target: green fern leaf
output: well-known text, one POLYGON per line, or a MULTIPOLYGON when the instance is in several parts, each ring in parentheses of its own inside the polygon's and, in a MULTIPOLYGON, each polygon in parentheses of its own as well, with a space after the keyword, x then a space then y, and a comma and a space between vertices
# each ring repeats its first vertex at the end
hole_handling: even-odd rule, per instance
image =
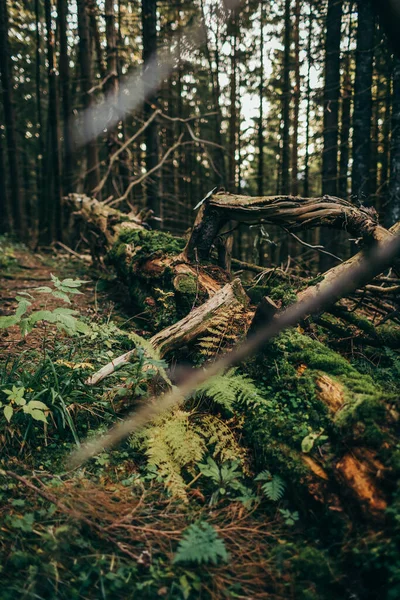
POLYGON ((209 563, 217 564, 220 562, 227 562, 229 558, 224 542, 218 535, 215 528, 205 521, 200 521, 189 526, 186 530, 180 542, 175 556, 173 560, 174 563, 198 563, 196 564, 209 563))

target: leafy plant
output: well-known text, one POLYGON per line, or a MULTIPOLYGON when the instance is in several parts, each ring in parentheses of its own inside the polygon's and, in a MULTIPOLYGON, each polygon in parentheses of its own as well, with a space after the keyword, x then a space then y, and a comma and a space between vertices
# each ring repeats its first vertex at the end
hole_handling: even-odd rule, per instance
POLYGON ((220 562, 228 562, 229 558, 224 542, 218 535, 214 527, 205 521, 198 521, 187 528, 178 546, 177 551, 173 560, 174 563, 188 563, 193 562, 198 564, 209 563, 217 564, 220 562))
POLYGON ((277 502, 283 497, 286 486, 285 482, 279 475, 275 475, 271 474, 269 470, 263 470, 255 479, 255 481, 266 481, 262 484, 261 488, 264 493, 268 499, 274 502, 277 502))
POLYGON ((36 400, 27 401, 24 396, 25 392, 25 387, 18 387, 14 385, 11 390, 9 389, 3 389, 3 392, 7 395, 8 404, 3 404, 0 400, 0 408, 3 408, 3 414, 9 424, 15 412, 19 412, 21 411, 29 416, 36 421, 41 421, 45 423, 47 422, 46 413, 49 409, 43 402, 36 400))
MULTIPOLYGON (((29 309, 32 305, 35 298, 29 293, 25 292, 21 292, 14 298, 19 302, 14 315, 0 317, 0 329, 18 325, 24 337, 31 332, 34 327, 38 322, 43 321, 56 324, 59 329, 63 330, 70 335, 74 335, 79 333, 86 334, 90 332, 90 327, 80 319, 77 319, 78 311, 62 307, 58 307, 53 310, 42 309, 27 314, 29 309)), ((35 289, 37 293, 49 294, 56 298, 68 303, 71 303, 69 296, 82 293, 77 289, 85 282, 81 280, 74 280, 70 278, 60 281, 56 276, 50 275, 53 283, 53 288, 46 286, 42 286, 35 289)))
POLYGON ((239 468, 241 461, 226 461, 220 467, 212 457, 208 456, 206 462, 198 465, 201 473, 206 477, 210 479, 217 488, 212 494, 210 504, 215 504, 220 496, 224 496, 233 492, 242 492, 248 500, 250 496, 247 489, 240 479, 244 476, 239 468))
POLYGON ((298 511, 295 511, 291 512, 290 510, 286 509, 278 509, 281 514, 284 520, 285 524, 289 526, 293 526, 299 519, 299 515, 298 511))
POLYGON ((312 431, 305 437, 303 439, 301 443, 301 448, 304 453, 308 453, 312 450, 314 446, 317 441, 322 442, 328 440, 328 436, 323 435, 324 430, 322 427, 318 432, 312 431))

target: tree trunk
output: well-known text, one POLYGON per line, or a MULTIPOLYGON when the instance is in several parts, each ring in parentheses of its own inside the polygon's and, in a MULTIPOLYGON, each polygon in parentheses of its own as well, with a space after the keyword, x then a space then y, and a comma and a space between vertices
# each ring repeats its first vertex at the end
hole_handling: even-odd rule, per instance
POLYGON ((15 113, 13 99, 13 78, 10 58, 10 52, 8 38, 8 23, 7 0, 0 0, 0 72, 2 88, 2 94, 4 113, 4 118, 6 126, 7 149, 10 181, 10 191, 12 215, 13 220, 9 225, 8 230, 14 230, 24 238, 26 232, 25 213, 21 185, 22 179, 20 169, 16 127, 15 113))
POLYGON ((47 195, 44 214, 42 215, 41 224, 44 228, 42 239, 44 242, 48 243, 56 239, 62 240, 61 212, 62 194, 61 171, 59 110, 58 91, 57 73, 55 61, 55 39, 52 27, 51 6, 51 0, 45 0, 45 15, 47 34, 47 52, 48 74, 49 102, 48 116, 49 120, 48 124, 49 130, 51 165, 51 169, 48 174, 47 187, 47 195))
POLYGON ((86 149, 87 165, 87 171, 85 185, 85 189, 89 195, 98 184, 100 179, 100 175, 97 144, 96 137, 93 126, 93 109, 94 105, 92 93, 89 93, 93 86, 92 67, 92 56, 88 9, 88 5, 87 0, 77 0, 78 16, 79 48, 79 56, 81 75, 81 83, 82 99, 84 108, 83 121, 83 129, 84 141, 86 149))
POLYGON ((325 67, 324 108, 324 143, 322 173, 322 194, 336 195, 337 191, 338 135, 338 114, 340 91, 340 50, 341 26, 343 7, 343 0, 329 0, 326 22, 325 67))
POLYGON ((230 190, 237 191, 237 161, 236 157, 238 137, 237 93, 237 60, 238 28, 236 15, 233 15, 230 25, 231 42, 230 61, 230 104, 229 127, 229 169, 228 184, 230 190))
POLYGON ((258 146, 257 194, 261 197, 264 193, 264 113, 263 109, 264 107, 264 66, 264 19, 265 21, 264 13, 265 9, 263 0, 260 4, 260 71, 259 94, 259 118, 257 134, 258 146))
POLYGON ((0 132, 0 173, 4 174, 0 178, 0 215, 4 215, 4 218, 0 220, 0 233, 6 233, 10 231, 10 226, 12 223, 12 213, 11 208, 10 199, 7 193, 7 189, 5 173, 6 173, 5 166, 5 159, 3 145, 3 137, 0 132))
POLYGON ((356 54, 356 70, 354 86, 353 140, 353 149, 352 156, 353 160, 352 173, 352 195, 361 201, 369 196, 370 146, 372 107, 372 85, 373 63, 373 53, 375 25, 374 13, 371 0, 359 0, 358 5, 357 45, 356 54))
POLYGON ((300 67, 300 23, 301 9, 300 0, 295 0, 295 22, 293 30, 294 44, 294 86, 293 95, 294 99, 293 118, 292 158, 292 168, 291 179, 292 183, 291 190, 292 195, 297 196, 299 192, 298 177, 298 153, 299 131, 299 117, 301 90, 300 67))
MULTIPOLYGON (((114 4, 114 0, 105 0, 106 41, 107 45, 106 49, 107 57, 107 70, 106 81, 104 85, 104 91, 110 106, 114 114, 112 120, 118 110, 117 104, 119 87, 118 74, 117 48, 115 23, 114 4)), ((116 131, 118 124, 108 130, 108 149, 111 154, 116 150, 117 141, 116 136, 116 131)))
MULTIPOLYGON (((157 4, 156 0, 142 0, 142 23, 143 57, 144 67, 143 75, 146 86, 146 79, 151 75, 151 71, 154 67, 151 63, 157 61, 157 4)), ((146 180, 146 186, 147 208, 153 211, 154 217, 152 224, 153 228, 158 229, 162 228, 162 222, 163 218, 160 191, 160 177, 157 172, 146 180)), ((159 141, 158 124, 155 119, 145 131, 146 157, 146 170, 149 171, 157 165, 159 161, 159 141)), ((156 108, 157 98, 153 93, 149 96, 145 93, 144 112, 144 120, 147 121, 156 108)))
POLYGON ((311 46, 313 31, 313 16, 312 7, 310 3, 309 24, 308 23, 307 45, 307 82, 306 105, 306 125, 305 154, 304 165, 305 163, 304 172, 304 187, 303 192, 305 197, 310 196, 309 173, 310 171, 309 166, 310 156, 309 152, 310 140, 310 121, 311 99, 311 63, 312 59, 311 52, 311 46))
POLYGON ((63 184, 64 191, 68 193, 72 191, 73 187, 73 147, 71 127, 71 120, 72 116, 70 86, 69 52, 68 51, 68 26, 67 22, 68 16, 68 0, 57 0, 58 23, 60 48, 59 55, 59 65, 63 120, 63 143, 64 147, 63 164, 63 184))
POLYGON ((290 84, 290 59, 291 37, 291 0, 285 0, 284 35, 284 52, 283 75, 282 100, 282 154, 281 181, 280 190, 282 194, 288 194, 290 190, 290 179, 289 175, 290 159, 290 99, 291 95, 290 84))
POLYGON ((400 220, 400 58, 394 58, 393 79, 392 115, 391 124, 390 164, 389 196, 390 200, 388 208, 389 220, 392 224, 400 220))
POLYGON ((351 120, 351 103, 352 89, 350 69, 351 62, 349 50, 347 52, 344 59, 343 71, 344 69, 341 118, 340 141, 340 154, 339 169, 338 192, 339 196, 346 199, 348 196, 348 179, 349 157, 350 128, 351 120))
POLYGON ((35 54, 36 61, 35 68, 35 83, 36 101, 38 137, 37 166, 36 180, 37 194, 37 206, 36 210, 40 212, 41 207, 44 200, 44 158, 45 154, 44 135, 41 95, 41 44, 40 19, 39 0, 35 0, 35 37, 36 41, 35 54))

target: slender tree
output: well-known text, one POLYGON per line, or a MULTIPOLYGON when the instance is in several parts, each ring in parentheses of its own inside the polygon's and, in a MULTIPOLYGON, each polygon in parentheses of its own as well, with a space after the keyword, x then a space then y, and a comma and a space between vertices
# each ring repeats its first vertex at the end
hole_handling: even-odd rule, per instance
POLYGON ((13 79, 10 60, 10 54, 8 36, 8 23, 7 0, 0 0, 0 70, 4 116, 6 127, 7 152, 10 180, 10 192, 13 223, 10 223, 8 229, 12 230, 13 228, 24 238, 26 230, 24 205, 21 187, 21 175, 20 170, 14 105, 13 98, 13 79))
POLYGON ((238 137, 238 117, 237 94, 237 65, 238 43, 238 36, 237 15, 233 14, 231 18, 230 25, 231 48, 230 55, 230 103, 229 126, 229 173, 228 177, 229 189, 234 193, 237 189, 237 161, 236 157, 238 137))
POLYGON ((9 228, 11 222, 12 224, 12 214, 10 200, 7 191, 5 172, 5 155, 3 147, 3 133, 0 127, 0 173, 4 174, 0 178, 0 215, 3 215, 3 217, 0 221, 0 233, 5 233, 9 228))
POLYGON ((290 190, 290 179, 289 175, 290 163, 290 99, 291 95, 290 84, 290 61, 291 39, 291 0, 285 0, 284 27, 284 51, 283 74, 282 101, 282 150, 281 173, 281 193, 288 194, 290 190))
POLYGON ((301 86, 300 67, 300 27, 301 7, 300 0, 295 0, 295 18, 293 30, 294 48, 294 68, 293 113, 293 126, 292 149, 292 163, 291 182, 292 180, 291 191, 292 195, 297 196, 299 191, 298 180, 298 155, 299 119, 301 86))
POLYGON ((44 135, 42 111, 41 74, 41 43, 40 20, 40 7, 39 0, 35 0, 35 60, 35 84, 36 106, 37 132, 37 142, 36 163, 37 167, 36 172, 36 181, 38 204, 39 206, 42 201, 42 195, 44 191, 44 170, 43 168, 45 152, 44 141, 44 135))
POLYGON ((395 57, 393 68, 393 85, 392 108, 392 116, 391 118, 392 128, 390 150, 390 173, 389 194, 390 200, 387 217, 388 224, 392 224, 400 220, 400 58, 395 57))
POLYGON ((324 194, 337 195, 338 140, 338 122, 340 90, 340 53, 341 25, 343 9, 343 0, 328 0, 326 23, 325 56, 324 112, 323 154, 322 169, 322 190, 324 194))
POLYGON ((73 147, 71 127, 71 119, 72 115, 71 104, 70 79, 68 40, 67 38, 68 32, 67 20, 68 16, 68 0, 57 0, 58 27, 59 33, 59 61, 60 83, 62 102, 63 126, 63 144, 64 148, 63 163, 63 175, 64 187, 66 192, 71 192, 73 184, 72 180, 73 176, 73 147))
POLYGON ((93 129, 93 97, 90 92, 93 86, 91 40, 90 33, 87 0, 77 0, 78 16, 79 48, 79 56, 81 75, 81 85, 83 104, 85 110, 83 118, 84 133, 86 149, 87 163, 87 172, 85 190, 90 194, 93 189, 97 186, 100 178, 99 169, 98 152, 96 138, 93 129))
POLYGON ((308 197, 310 194, 309 178, 310 168, 310 122, 311 100, 311 67, 312 59, 311 50, 313 30, 313 8, 310 2, 308 30, 307 37, 307 81, 306 104, 306 122, 305 157, 304 180, 304 196, 308 197))
POLYGON ((259 93, 259 114, 257 135, 258 141, 258 161, 257 184, 257 192, 260 197, 264 194, 264 76, 265 78, 264 69, 264 39, 265 9, 263 0, 261 0, 260 5, 260 70, 259 93))
POLYGON ((369 195, 370 148, 372 100, 373 54, 375 23, 372 0, 359 0, 358 7, 357 41, 356 56, 356 70, 354 86, 353 142, 352 189, 353 198, 363 199, 369 195))
MULTIPOLYGON (((150 74, 150 69, 154 68, 154 63, 157 59, 157 4, 156 0, 142 0, 142 27, 144 74, 144 80, 146 81, 150 74)), ((156 219, 152 222, 155 228, 162 228, 162 206, 160 192, 160 175, 156 172, 146 179, 146 185, 147 207, 152 210, 156 219)), ((155 118, 145 131, 146 155, 146 168, 148 172, 157 165, 159 161, 159 147, 158 124, 155 118)), ((151 93, 145 98, 144 107, 144 119, 147 121, 155 109, 157 101, 157 96, 151 93)))
POLYGON ((61 176, 60 130, 59 117, 59 106, 57 72, 55 61, 55 38, 52 25, 51 6, 51 0, 45 0, 45 16, 47 35, 46 41, 47 49, 47 69, 49 94, 48 99, 48 121, 50 148, 49 162, 52 166, 47 175, 47 194, 42 204, 43 208, 40 225, 43 229, 43 234, 42 239, 47 242, 56 239, 61 239, 62 235, 61 218, 62 189, 61 176))
MULTIPOLYGON (((118 111, 117 103, 118 99, 119 84, 118 77, 117 44, 115 23, 114 0, 105 0, 106 43, 107 63, 107 73, 104 88, 107 98, 114 114, 118 111)), ((111 153, 115 150, 116 142, 115 127, 108 131, 108 137, 109 149, 111 153)))
POLYGON ((350 137, 351 115, 352 86, 351 77, 351 62, 350 51, 348 50, 345 55, 343 63, 343 69, 344 73, 343 78, 342 92, 341 113, 340 142, 339 178, 338 183, 338 195, 342 198, 347 198, 348 194, 348 185, 349 151, 350 137))

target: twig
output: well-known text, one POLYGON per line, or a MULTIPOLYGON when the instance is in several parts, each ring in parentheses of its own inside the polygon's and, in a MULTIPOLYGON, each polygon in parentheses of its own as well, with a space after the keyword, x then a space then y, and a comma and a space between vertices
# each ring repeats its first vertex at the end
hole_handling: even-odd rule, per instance
POLYGON ((321 253, 328 255, 336 259, 341 262, 343 262, 343 260, 339 257, 329 252, 324 249, 324 246, 320 245, 312 245, 306 242, 300 238, 292 232, 290 232, 287 228, 283 227, 283 229, 295 239, 302 245, 311 249, 316 250, 321 253))

